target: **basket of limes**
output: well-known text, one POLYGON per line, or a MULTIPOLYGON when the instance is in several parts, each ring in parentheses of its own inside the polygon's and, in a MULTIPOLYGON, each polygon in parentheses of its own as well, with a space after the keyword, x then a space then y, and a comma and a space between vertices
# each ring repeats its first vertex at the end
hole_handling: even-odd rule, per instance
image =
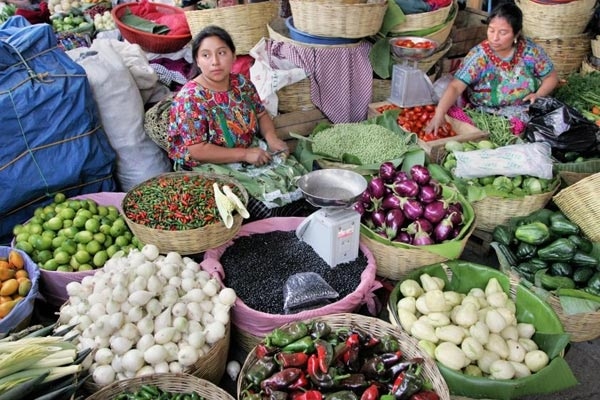
POLYGON ((63 193, 58 193, 50 204, 36 208, 33 217, 24 223, 16 225, 13 229, 14 237, 12 246, 26 253, 39 266, 41 274, 40 285, 40 292, 50 304, 59 306, 67 300, 66 284, 72 281, 81 281, 85 276, 93 274, 97 268, 102 268, 107 260, 119 251, 127 252, 133 247, 139 247, 140 243, 130 230, 121 214, 120 203, 125 194, 107 192, 82 195, 67 199, 63 193))

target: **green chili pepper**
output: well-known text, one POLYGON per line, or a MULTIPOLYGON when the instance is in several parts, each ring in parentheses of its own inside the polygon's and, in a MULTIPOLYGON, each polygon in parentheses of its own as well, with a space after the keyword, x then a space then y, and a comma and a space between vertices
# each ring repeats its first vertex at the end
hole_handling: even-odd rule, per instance
POLYGON ((312 353, 315 349, 315 345, 314 341, 310 335, 307 335, 295 341, 284 346, 282 350, 284 352, 295 352, 293 353, 299 352, 312 353))
POLYGON ((264 341, 267 346, 275 346, 284 347, 295 341, 304 337, 308 335, 309 331, 306 323, 298 321, 281 328, 277 328, 270 333, 270 334, 266 336, 264 341))
POLYGON ((261 382, 265 379, 272 375, 277 369, 277 364, 273 357, 269 356, 256 360, 250 367, 246 373, 245 376, 246 381, 250 383, 251 386, 256 388, 260 387, 261 382))

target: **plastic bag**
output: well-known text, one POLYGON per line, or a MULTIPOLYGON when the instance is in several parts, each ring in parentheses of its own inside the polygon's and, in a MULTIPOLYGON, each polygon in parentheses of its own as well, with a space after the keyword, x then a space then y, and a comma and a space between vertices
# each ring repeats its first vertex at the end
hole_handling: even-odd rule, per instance
POLYGON ((332 288, 320 275, 314 272, 304 272, 291 275, 287 280, 283 289, 284 305, 284 310, 287 315, 326 304, 331 300, 336 299, 340 294, 332 288))
POLYGON ((577 152, 584 156, 598 153, 600 137, 600 128, 586 118, 577 110, 554 98, 546 97, 537 99, 529 108, 531 118, 522 139, 532 142, 545 142, 551 146, 553 155, 562 161, 562 154, 569 152, 577 152))
POLYGON ((456 176, 467 179, 485 177, 497 175, 512 177, 519 175, 528 175, 544 179, 551 179, 553 175, 553 161, 551 157, 551 147, 546 143, 527 143, 504 146, 494 149, 488 149, 468 151, 464 152, 458 151, 453 152, 456 158, 457 164, 455 171, 456 176))

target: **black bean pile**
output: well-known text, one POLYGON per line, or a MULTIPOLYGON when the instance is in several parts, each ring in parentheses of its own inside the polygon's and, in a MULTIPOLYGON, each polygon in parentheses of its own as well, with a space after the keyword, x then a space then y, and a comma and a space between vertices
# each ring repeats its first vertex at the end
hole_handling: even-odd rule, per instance
POLYGON ((334 289, 339 293, 339 300, 356 290, 361 280, 361 275, 367 266, 367 258, 361 251, 354 261, 340 264, 332 268, 306 243, 298 239, 294 231, 273 231, 271 232, 241 237, 236 239, 233 245, 227 248, 220 260, 225 272, 224 284, 228 287, 234 289, 239 299, 252 309, 271 314, 283 314, 283 288, 289 276, 303 272, 316 272, 334 289))

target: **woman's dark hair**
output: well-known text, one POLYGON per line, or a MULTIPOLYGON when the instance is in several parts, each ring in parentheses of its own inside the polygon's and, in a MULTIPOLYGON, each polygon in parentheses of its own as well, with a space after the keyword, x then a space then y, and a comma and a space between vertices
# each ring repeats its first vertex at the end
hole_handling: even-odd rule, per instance
POLYGON ((490 13, 488 19, 488 23, 494 18, 502 18, 506 20, 512 28, 515 36, 519 36, 521 34, 523 21, 523 15, 521 9, 512 2, 503 2, 494 7, 490 13))
POLYGON ((190 79, 195 77, 201 73, 196 61, 199 49, 203 40, 209 37, 213 37, 215 36, 221 39, 234 54, 236 50, 235 45, 232 38, 228 32, 224 29, 220 27, 212 25, 209 25, 200 31, 195 37, 192 44, 192 56, 193 60, 191 70, 189 75, 190 79))

